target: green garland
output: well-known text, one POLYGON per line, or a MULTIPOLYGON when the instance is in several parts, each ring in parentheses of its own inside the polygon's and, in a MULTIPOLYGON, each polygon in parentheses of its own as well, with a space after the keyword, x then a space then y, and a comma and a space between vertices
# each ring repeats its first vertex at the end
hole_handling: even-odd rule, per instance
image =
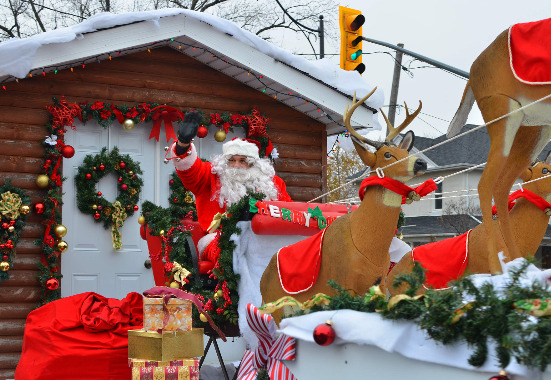
POLYGON ((511 280, 504 292, 498 293, 489 282, 477 288, 468 276, 454 282, 451 288, 441 290, 427 289, 423 297, 413 297, 425 281, 424 269, 416 262, 412 273, 399 275, 395 280, 394 287, 406 282, 410 286, 401 300, 394 304, 393 298, 388 299, 373 286, 365 296, 354 296, 333 281, 328 283, 337 293, 326 306, 315 305, 307 311, 296 312, 294 316, 314 311, 349 309, 364 312, 377 312, 385 319, 412 321, 427 332, 431 338, 446 345, 460 342, 464 342, 475 350, 468 361, 471 366, 480 367, 486 362, 488 355, 488 341, 493 340, 496 345, 496 356, 502 368, 506 368, 512 356, 521 364, 544 371, 551 362, 551 318, 548 316, 537 318, 526 312, 525 303, 538 306, 542 303, 549 304, 551 297, 551 292, 547 287, 535 283, 529 287, 521 286, 520 281, 530 262, 526 261, 524 265, 512 272, 511 280))
POLYGON ((13 266, 13 260, 16 253, 15 248, 18 244, 22 229, 26 223, 26 217, 30 210, 29 206, 30 202, 30 198, 25 191, 19 188, 12 186, 10 180, 6 180, 3 186, 0 186, 0 282, 9 278, 8 272, 13 266))
POLYGON ((103 148, 99 154, 86 156, 75 177, 75 183, 77 194, 77 206, 82 213, 93 215, 96 222, 103 222, 106 229, 113 225, 113 216, 115 202, 120 202, 128 217, 132 215, 137 210, 140 192, 143 185, 143 180, 138 175, 143 173, 138 164, 133 161, 129 155, 120 155, 117 147, 115 147, 108 153, 107 148, 103 148), (104 177, 111 173, 115 173, 118 179, 118 184, 119 194, 113 203, 106 200, 96 188, 97 183, 104 177))

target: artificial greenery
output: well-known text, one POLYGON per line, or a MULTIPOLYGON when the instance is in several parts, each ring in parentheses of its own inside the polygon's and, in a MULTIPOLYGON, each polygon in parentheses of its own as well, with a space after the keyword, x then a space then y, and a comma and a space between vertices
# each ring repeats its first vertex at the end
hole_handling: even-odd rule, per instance
POLYGON ((117 147, 114 147, 110 152, 104 147, 99 154, 86 156, 75 177, 75 182, 78 208, 82 213, 93 215, 96 222, 102 222, 106 229, 110 227, 113 223, 112 213, 115 212, 115 203, 119 201, 126 213, 127 217, 132 216, 138 203, 143 181, 140 176, 142 172, 138 164, 133 161, 129 155, 121 155, 117 147), (119 194, 114 202, 112 203, 105 199, 97 190, 96 186, 99 181, 110 173, 114 173, 118 179, 118 186, 119 194))
MULTIPOLYGON (((6 180, 4 185, 0 186, 0 258, 3 263, 8 263, 10 269, 13 267, 13 260, 16 253, 15 248, 18 244, 21 232, 26 223, 26 218, 28 211, 24 211, 23 206, 29 207, 30 199, 25 190, 12 186, 10 180, 6 180)), ((9 278, 8 270, 0 270, 0 282, 9 278)))
POLYGON ((527 259, 524 264, 511 272, 511 279, 503 291, 497 291, 490 282, 476 288, 471 277, 465 277, 453 282, 451 287, 443 290, 427 289, 422 297, 412 297, 418 292, 425 280, 424 269, 416 262, 412 273, 397 276, 394 286, 406 282, 410 286, 405 295, 395 296, 402 299, 396 303, 394 297, 388 299, 374 287, 365 296, 354 296, 333 281, 329 281, 328 285, 336 291, 336 295, 331 297, 328 306, 316 305, 305 312, 348 309, 365 312, 378 312, 384 319, 403 320, 410 320, 426 331, 431 338, 443 344, 464 342, 474 349, 468 363, 479 368, 485 363, 489 354, 488 342, 492 340, 495 344, 495 355, 501 367, 505 369, 513 356, 521 364, 544 371, 551 362, 551 318, 547 316, 536 318, 517 306, 519 300, 530 300, 533 305, 550 304, 551 292, 547 286, 535 283, 530 286, 521 285, 521 280, 530 263, 527 259))

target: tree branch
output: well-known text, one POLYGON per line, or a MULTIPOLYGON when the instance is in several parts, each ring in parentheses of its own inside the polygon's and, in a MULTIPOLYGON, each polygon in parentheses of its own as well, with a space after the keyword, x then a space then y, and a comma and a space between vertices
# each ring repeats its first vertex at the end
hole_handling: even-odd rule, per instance
POLYGON ((39 13, 36 8, 33 0, 29 0, 29 2, 31 6, 32 11, 39 26, 42 31, 42 32, 46 32, 46 28, 45 28, 40 16, 39 13))

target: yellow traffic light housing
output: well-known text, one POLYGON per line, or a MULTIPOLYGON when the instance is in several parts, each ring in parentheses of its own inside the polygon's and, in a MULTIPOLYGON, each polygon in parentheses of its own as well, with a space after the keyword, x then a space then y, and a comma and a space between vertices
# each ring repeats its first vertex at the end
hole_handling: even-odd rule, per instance
POLYGON ((362 74, 365 70, 365 66, 362 62, 362 26, 365 22, 365 18, 360 11, 345 7, 339 5, 339 20, 341 35, 340 67, 345 70, 355 70, 362 74))

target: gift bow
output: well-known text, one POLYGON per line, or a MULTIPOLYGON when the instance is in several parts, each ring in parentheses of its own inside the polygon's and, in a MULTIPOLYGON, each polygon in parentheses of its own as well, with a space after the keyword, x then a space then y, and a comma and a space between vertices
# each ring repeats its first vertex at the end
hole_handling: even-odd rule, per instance
POLYGON ((237 380, 256 380, 259 369, 266 368, 268 376, 272 380, 296 380, 296 378, 281 361, 295 359, 295 339, 286 335, 282 335, 276 338, 275 335, 276 324, 271 316, 267 314, 261 314, 259 310, 253 305, 250 302, 247 306, 247 311, 246 318, 250 328, 256 335, 259 341, 257 348, 253 351, 247 350, 242 358, 237 380))
POLYGON ((183 120, 185 114, 173 107, 164 105, 156 107, 151 110, 151 116, 154 122, 152 130, 150 134, 149 139, 155 137, 156 140, 159 141, 161 125, 164 120, 165 126, 165 131, 167 142, 168 142, 172 139, 176 140, 177 138, 172 123, 179 120, 183 120))
POLYGON ((114 210, 111 216, 113 221, 112 228, 112 236, 113 248, 117 250, 122 249, 122 243, 121 234, 119 230, 124 224, 124 220, 126 219, 127 215, 125 211, 120 202, 121 201, 117 201, 112 204, 114 210))
POLYGON ((207 227, 207 232, 211 233, 215 231, 220 227, 221 223, 223 217, 227 217, 227 213, 217 213, 213 218, 213 219, 208 228, 207 227))
POLYGON ((10 219, 17 219, 19 216, 19 212, 22 202, 20 196, 17 194, 9 192, 11 191, 7 191, 2 193, 0 203, 0 213, 10 219))

